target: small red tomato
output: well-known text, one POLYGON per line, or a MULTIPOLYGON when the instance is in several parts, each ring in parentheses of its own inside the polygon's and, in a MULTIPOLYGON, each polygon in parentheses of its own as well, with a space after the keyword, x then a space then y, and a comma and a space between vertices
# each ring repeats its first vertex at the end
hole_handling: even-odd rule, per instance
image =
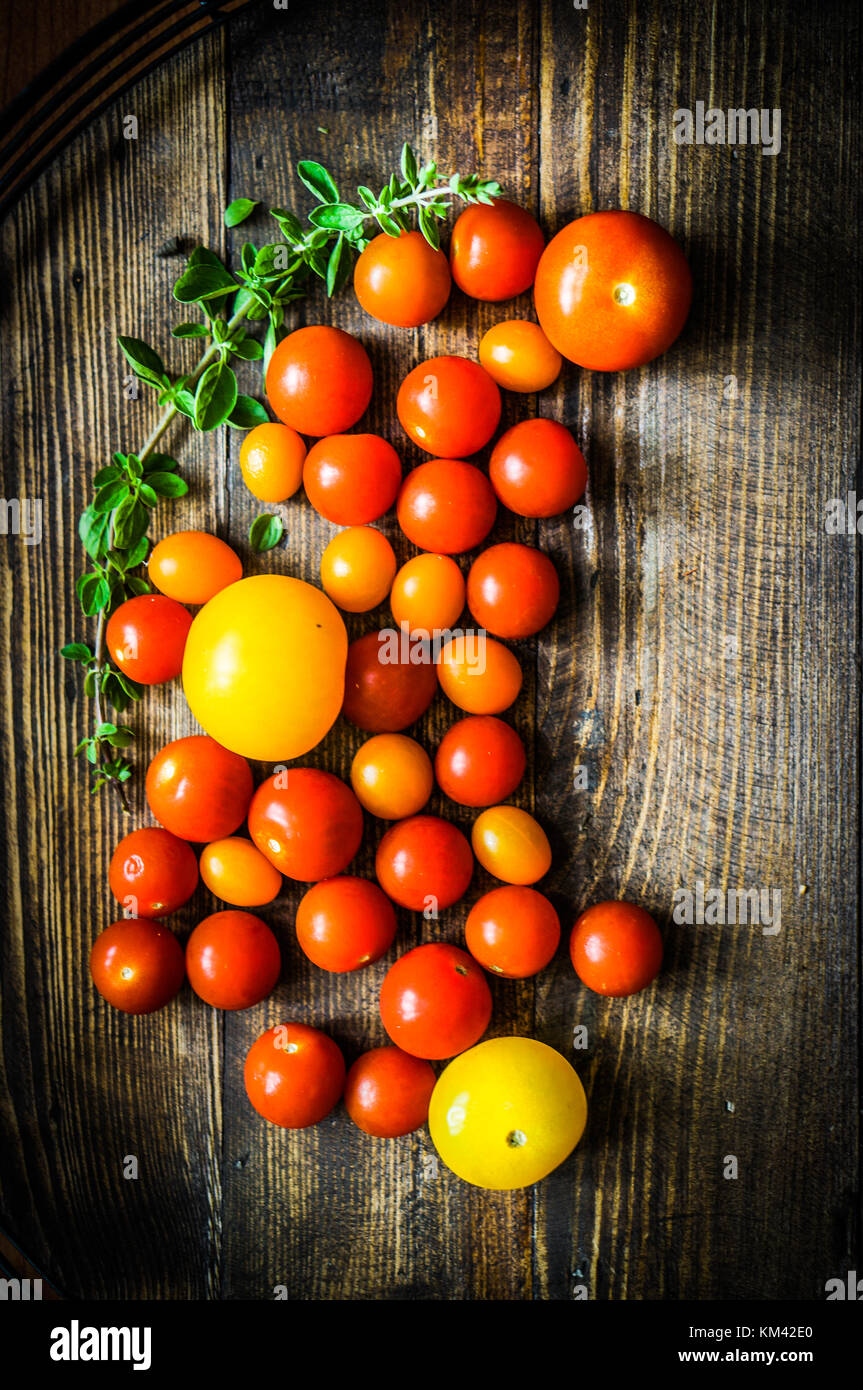
POLYGON ((145 787, 147 801, 154 816, 164 828, 182 839, 204 843, 230 835, 241 824, 247 813, 253 790, 251 770, 246 759, 226 749, 207 735, 195 735, 172 741, 159 751, 148 766, 145 787))
POLYGON ((549 557, 536 548, 517 543, 503 543, 487 548, 473 563, 467 579, 467 600, 470 611, 481 626, 497 636, 510 639, 526 637, 536 633, 548 623, 556 611, 560 590, 558 576, 549 557))
POLYGON ((376 875, 385 893, 401 906, 417 911, 439 910, 450 906, 462 897, 470 883, 474 866, 473 855, 467 839, 456 826, 436 816, 423 815, 411 817, 392 826, 381 839, 376 856, 376 875))
POLYGON ((588 908, 576 921, 570 939, 570 953, 574 969, 584 984, 597 993, 608 996, 625 996, 636 993, 649 985, 659 972, 663 953, 662 938, 655 920, 642 907, 623 901, 606 901, 588 908))
POLYGON ((363 831, 362 809, 352 790, 337 776, 316 768, 301 767, 278 772, 263 782, 254 793, 248 812, 249 830, 255 845, 280 872, 297 881, 313 882, 341 874, 359 849, 363 831))
POLYGON ((372 394, 373 378, 371 363, 363 346, 356 338, 338 328, 317 325, 301 328, 291 333, 279 343, 272 355, 266 371, 266 392, 273 411, 282 422, 301 434, 316 436, 338 435, 355 424, 366 410, 372 394))
POLYGON ((531 287, 545 244, 544 236, 535 218, 524 209, 506 200, 496 199, 492 205, 475 204, 468 207, 459 217, 454 225, 450 247, 452 277, 463 292, 476 299, 496 302, 514 297, 531 287))
POLYGON ((112 893, 134 917, 159 918, 175 911, 193 895, 198 882, 198 868, 195 855, 188 843, 166 830, 157 828, 143 828, 132 832, 121 840, 114 851, 109 868, 109 882, 112 893))
POLYGON ((161 594, 147 594, 134 597, 121 604, 109 618, 106 629, 106 642, 109 653, 122 672, 132 680, 145 685, 159 684, 175 678, 181 672, 186 641, 193 616, 178 602, 161 594))
POLYGON ((401 459, 389 442, 376 434, 339 434, 320 439, 308 452, 303 469, 303 483, 310 503, 320 515, 340 526, 362 525, 380 518, 395 501, 402 478, 401 459))
POLYGON ((245 1010, 265 999, 275 987, 281 970, 281 956, 275 936, 265 922, 254 914, 237 910, 224 910, 206 917, 193 930, 186 946, 186 969, 191 987, 199 997, 212 1006, 226 1010, 245 1010))
POLYGON ((491 805, 502 801, 512 794, 521 780, 526 766, 526 755, 522 740, 512 727, 496 717, 481 715, 462 718, 448 730, 439 746, 435 761, 435 773, 439 786, 446 796, 462 805, 474 807, 491 805))
POLYGON ((297 939, 302 950, 314 964, 327 971, 339 973, 356 970, 381 958, 389 949, 395 937, 397 925, 395 912, 391 902, 376 884, 358 877, 340 876, 318 882, 306 892, 298 907, 296 921, 297 939))
POLYGON ((466 943, 471 954, 486 969, 506 978, 519 979, 533 976, 550 962, 556 951, 560 940, 560 924, 557 912, 545 895, 527 886, 505 885, 483 895, 472 908, 465 926, 466 943))
POLYGON ((400 527, 408 539, 423 550, 448 555, 472 549, 483 541, 493 526, 496 514, 496 503, 493 490, 486 476, 474 465, 462 459, 432 459, 416 467, 406 477, 398 497, 397 514, 400 527))
POLYGON ((437 690, 436 669, 431 660, 413 661, 410 656, 430 656, 417 644, 406 652, 401 651, 400 633, 371 632, 350 644, 346 663, 343 714, 351 723, 370 733, 389 733, 401 731, 418 720, 428 708, 437 690))
POLYGON ((429 1062, 411 1055, 394 1046, 382 1046, 361 1055, 348 1071, 345 1085, 344 1102, 350 1118, 366 1134, 384 1138, 392 1138, 408 1134, 423 1126, 427 1122, 430 1098, 436 1082, 434 1071, 429 1062))
POLYGON ((497 497, 507 508, 521 516, 546 518, 565 512, 583 496, 587 483, 587 468, 584 458, 571 433, 566 427, 552 420, 538 418, 520 422, 502 435, 492 451, 489 467, 489 477, 497 497))
POLYGON ((113 1006, 128 1014, 147 1014, 160 1008, 179 992, 185 975, 183 950, 178 940, 168 928, 155 920, 131 918, 113 923, 98 936, 91 951, 90 962, 91 975, 98 991, 113 1006))
POLYGON ((556 380, 562 368, 562 358, 536 323, 524 320, 509 320, 495 325, 486 332, 480 342, 479 351, 480 363, 501 388, 514 392, 532 393, 544 390, 556 380))
POLYGON ((398 959, 389 970, 381 986, 380 1011, 385 1030, 396 1045, 416 1057, 439 1060, 453 1057, 476 1044, 488 1026, 492 1011, 491 992, 481 968, 465 951, 447 943, 430 943, 415 948, 398 959))
POLYGON ((325 1034, 304 1024, 291 1022, 278 1025, 265 1031, 252 1045, 247 1055, 244 1071, 245 1086, 251 1105, 267 1120, 284 1128, 299 1129, 318 1123, 335 1107, 343 1091, 345 1078, 344 1058, 337 1044, 325 1034))
POLYGON ((450 355, 432 358, 420 364, 409 373, 402 383, 397 396, 397 413, 403 428, 414 443, 429 453, 441 458, 456 459, 478 452, 489 441, 498 425, 501 413, 500 392, 495 382, 479 364, 464 357, 450 355))
POLYGON ((403 327, 416 327, 431 321, 441 312, 450 294, 451 278, 446 255, 431 246, 420 231, 408 231, 395 238, 384 232, 371 240, 359 256, 354 269, 354 289, 361 307, 380 322, 403 327))

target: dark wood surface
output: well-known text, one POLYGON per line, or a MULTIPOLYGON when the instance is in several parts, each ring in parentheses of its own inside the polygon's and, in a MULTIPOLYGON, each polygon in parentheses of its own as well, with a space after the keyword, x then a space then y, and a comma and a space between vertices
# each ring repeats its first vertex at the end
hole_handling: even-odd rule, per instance
MULTIPOLYGON (((825 504, 854 487, 859 446, 859 243, 853 193, 859 171, 859 17, 853 5, 800 5, 568 4, 292 4, 284 12, 262 3, 167 63, 76 140, 3 225, 2 495, 44 499, 44 540, 37 547, 2 538, 3 871, 0 1224, 69 1295, 267 1299, 283 1284, 292 1298, 569 1299, 582 1285, 592 1299, 823 1298, 825 1281, 859 1265, 858 539, 825 533, 825 504), (317 973, 293 942, 294 889, 264 913, 282 942, 286 970, 273 998, 247 1014, 218 1015, 186 991, 163 1012, 137 1021, 112 1012, 91 989, 86 964, 92 939, 113 917, 105 866, 123 825, 116 802, 88 799, 83 768, 70 757, 90 718, 77 676, 55 654, 62 642, 85 635, 71 589, 82 562, 75 526, 93 472, 115 447, 134 448, 154 421, 151 400, 127 401, 115 335, 128 332, 165 346, 178 261, 157 254, 177 234, 236 255, 243 238, 269 239, 263 214, 232 235, 220 223, 224 203, 241 194, 304 210, 307 198, 290 171, 300 157, 321 158, 347 186, 384 177, 406 137, 446 169, 482 167, 539 216, 549 234, 583 211, 622 205, 658 218, 688 250, 697 287, 689 326, 666 358, 622 377, 568 371, 540 401, 506 399, 508 422, 536 408, 571 425, 588 455, 590 524, 499 522, 494 537, 535 540, 555 557, 564 595, 555 623, 520 651, 529 678, 511 716, 530 748, 529 772, 517 798, 547 825, 556 857, 546 885, 565 921, 601 897, 629 896, 653 910, 665 930, 666 964, 658 983, 633 1000, 604 1001, 577 983, 564 950, 534 983, 495 982, 494 1034, 532 1033, 574 1060, 590 1097, 589 1129, 574 1156, 538 1188, 517 1194, 479 1193, 439 1165, 426 1132, 387 1144, 361 1136, 340 1109, 313 1130, 287 1134, 260 1122, 243 1095, 242 1057, 262 1028, 290 1016, 326 1027, 350 1058, 383 1038, 375 1001, 385 962, 345 979, 317 973), (782 153, 672 143, 672 112, 696 103, 782 109, 782 153), (701 880, 709 887, 781 889, 782 931, 674 924, 674 893, 701 880), (121 139, 121 116, 138 115, 139 141, 121 139), (588 1049, 573 1051, 574 1025, 587 1025, 588 1049), (129 1154, 140 1161, 137 1181, 122 1177, 129 1154)), ((299 498, 287 503, 288 546, 257 559, 245 547, 256 505, 238 478, 238 438, 178 432, 172 436, 193 491, 159 513, 158 534, 195 525, 219 531, 255 570, 286 570, 312 580, 330 528, 299 498)), ((394 419, 395 386, 411 364, 440 351, 471 352, 484 328, 531 305, 482 306, 455 293, 444 318, 414 333, 384 328, 363 316, 348 293, 299 304, 295 322, 335 322, 362 335, 377 371, 369 423, 417 460, 394 419)), ((150 693, 138 716, 141 765, 166 740, 193 728, 179 688, 150 693)), ((491 881, 478 872, 467 901, 432 925, 402 913, 400 947, 435 937, 460 941, 466 907, 491 881)), ((313 759, 344 776, 363 735, 341 722, 313 759)), ((455 714, 440 696, 419 731, 432 748, 455 714)), ((203 890, 174 922, 181 934, 213 906, 203 890)), ((379 826, 370 826, 357 871, 370 874, 379 826)))

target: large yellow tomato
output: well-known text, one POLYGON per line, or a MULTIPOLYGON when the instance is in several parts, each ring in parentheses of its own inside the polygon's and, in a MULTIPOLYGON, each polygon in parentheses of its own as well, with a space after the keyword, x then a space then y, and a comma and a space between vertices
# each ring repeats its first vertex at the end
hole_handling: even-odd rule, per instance
POLYGON ((545 1177, 571 1153, 584 1131, 588 1106, 582 1084, 569 1062, 558 1052, 533 1038, 513 1037, 484 1041, 453 1059, 438 1079, 430 1102, 429 1121, 431 1137, 444 1163, 462 1179, 482 1188, 503 1190, 525 1187, 545 1177))
POLYGON ((182 674, 185 695, 194 716, 211 737, 233 752, 258 760, 277 761, 300 757, 320 742, 337 718, 343 699, 348 636, 340 614, 325 594, 305 582, 282 575, 260 575, 236 581, 216 594, 195 617, 187 637, 182 674))

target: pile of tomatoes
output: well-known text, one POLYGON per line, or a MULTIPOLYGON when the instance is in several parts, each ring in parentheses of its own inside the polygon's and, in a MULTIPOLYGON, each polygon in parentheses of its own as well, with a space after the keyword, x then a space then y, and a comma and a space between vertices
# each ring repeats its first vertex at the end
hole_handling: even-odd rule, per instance
MULTIPOLYGON (((469 207, 454 225, 449 259, 416 232, 373 239, 357 261, 354 284, 360 305, 377 320, 410 328, 429 321, 447 304, 452 280, 470 297, 501 302, 533 286, 539 321, 503 320, 482 337, 478 356, 433 356, 407 373, 394 404, 405 435, 429 457, 406 474, 393 444, 374 433, 352 433, 373 395, 372 365, 360 341, 336 327, 310 326, 287 335, 270 358, 265 387, 277 421, 259 426, 244 439, 239 465, 254 496, 278 504, 303 487, 311 507, 339 528, 320 557, 321 590, 279 574, 244 578, 237 553, 213 534, 181 531, 157 543, 148 562, 153 592, 124 602, 108 620, 107 645, 116 665, 138 682, 155 685, 181 675, 191 709, 206 732, 169 743, 148 766, 145 795, 156 826, 134 830, 115 847, 109 886, 128 914, 97 937, 90 959, 94 983, 108 1002, 130 1013, 149 1013, 171 1000, 184 982, 215 1009, 248 1009, 272 993, 281 972, 280 946, 257 910, 276 899, 286 878, 306 885, 294 922, 299 947, 324 972, 358 971, 388 954, 397 936, 396 905, 434 920, 466 895, 477 862, 499 882, 469 910, 462 945, 430 941, 394 959, 380 989, 380 1016, 391 1044, 364 1053, 347 1072, 340 1048, 322 1031, 293 1021, 265 1031, 247 1053, 244 1081, 253 1107, 274 1124, 295 1129, 319 1122, 343 1096, 350 1117, 366 1133, 393 1138, 429 1122, 437 1148, 456 1173, 482 1186, 514 1187, 538 1180, 565 1158, 583 1132, 587 1106, 575 1071, 559 1053, 529 1038, 482 1040, 493 1013, 487 974, 522 980, 544 969, 557 952, 562 928, 554 906, 538 887, 553 857, 546 833, 532 814, 510 803, 526 771, 526 750, 517 729, 500 717, 518 699, 523 671, 507 641, 533 636, 553 618, 560 594, 552 559, 534 546, 509 542, 484 548, 501 504, 520 517, 545 518, 570 510, 587 487, 586 463, 568 428, 550 419, 527 417, 496 439, 485 471, 469 459, 490 445, 501 419, 501 390, 536 393, 555 381, 565 357, 597 369, 637 365, 666 349, 685 321, 692 286, 681 250, 657 224, 628 213, 597 214, 572 223, 549 244, 528 212, 502 200, 469 207), (282 766, 255 787, 248 758, 293 760, 318 744, 339 714, 369 735, 353 759, 349 782, 313 766, 282 766), (183 948, 164 920, 190 899, 200 880, 227 907, 199 921, 183 948), (421 718, 440 689, 458 713, 432 757, 406 730, 421 718), (403 648, 392 649, 393 627, 348 641, 341 613, 367 613, 388 601, 403 648), (366 815, 388 824, 376 848, 375 882, 347 872, 362 842, 366 815), (425 810, 435 786, 456 805, 476 810, 470 840, 455 824, 425 810), (399 568, 390 541, 372 525, 394 505, 401 530, 418 552, 399 568), (455 556, 478 550, 465 575, 455 556), (438 1079, 431 1063, 454 1059, 438 1079), (473 626, 457 628, 467 606, 473 626)), ((571 961, 582 982, 603 995, 627 995, 647 986, 660 969, 663 943, 653 918, 632 903, 599 903, 583 913, 570 933, 571 961)))

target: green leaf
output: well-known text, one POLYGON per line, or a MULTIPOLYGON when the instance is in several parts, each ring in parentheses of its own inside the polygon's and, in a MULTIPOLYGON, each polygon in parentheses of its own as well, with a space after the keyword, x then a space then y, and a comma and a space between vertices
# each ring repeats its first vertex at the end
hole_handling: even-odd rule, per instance
POLYGON ((299 219, 291 211, 280 209, 271 209, 271 215, 276 221, 288 241, 294 243, 301 241, 303 236, 303 229, 299 219))
POLYGON ((126 570, 134 569, 145 561, 149 547, 149 541, 146 536, 139 539, 125 554, 125 564, 126 570))
POLYGON ((130 454, 128 457, 128 472, 133 478, 140 479, 143 474, 143 467, 140 461, 136 455, 130 454))
POLYGON ((436 218, 425 208, 420 208, 418 215, 419 228, 426 241, 436 250, 440 250, 440 233, 436 218))
POLYGON ((224 222, 227 227, 234 227, 246 220, 258 205, 258 201, 240 197, 232 201, 225 210, 224 217, 224 222))
POLYGON ((107 534, 109 522, 109 513, 97 514, 90 505, 81 516, 79 522, 79 536, 88 555, 94 560, 98 560, 104 557, 107 547, 107 534))
POLYGON ((297 174, 303 183, 321 203, 329 203, 336 204, 339 200, 338 190, 332 178, 326 169, 318 163, 311 161, 301 161, 297 167, 297 174))
POLYGON ((107 741, 111 747, 118 748, 122 748, 127 747, 134 743, 135 737, 134 730, 125 726, 116 730, 114 734, 108 737, 107 741))
POLYGON ((239 291, 233 303, 233 313, 243 312, 252 321, 264 319, 267 315, 267 307, 255 291, 248 287, 243 286, 239 291))
POLYGON ((384 212, 376 212, 375 217, 384 232, 391 236, 400 237, 403 230, 399 225, 395 218, 384 212))
POLYGON ((144 693, 144 687, 123 673, 118 671, 113 673, 118 683, 128 697, 132 700, 139 701, 144 693))
POLYGON ((266 409, 257 401, 247 395, 239 394, 234 408, 228 418, 227 423, 235 428, 246 430, 253 428, 260 424, 268 423, 269 419, 266 409))
POLYGON ((126 481, 120 480, 106 485, 98 490, 92 503, 93 511, 97 513, 107 513, 113 510, 128 494, 129 489, 126 481))
POLYGON ((235 355, 243 360, 251 361, 260 360, 263 356, 263 349, 262 344, 255 339, 250 337, 246 337, 232 345, 231 350, 235 355))
POLYGON ((218 262, 216 265, 200 264, 189 266, 175 284, 173 290, 174 298, 183 304, 219 298, 236 290, 236 281, 218 262))
POLYGON ((286 275, 288 270, 291 258, 290 248, 283 242, 265 245, 257 251, 252 273, 257 277, 267 279, 286 275))
MULTIPOLYGON (((151 508, 155 507, 158 502, 158 497, 151 484, 145 483, 140 483, 137 494, 139 499, 147 506, 151 508)), ((150 475, 157 477, 160 475, 150 475)), ((168 475, 173 477, 174 475, 168 475)))
POLYGON ((171 472, 157 473, 148 475, 148 484, 153 493, 163 497, 177 498, 186 495, 189 489, 187 482, 176 474, 171 472))
POLYGON ((110 599, 110 591, 107 581, 97 574, 89 573, 79 581, 78 595, 84 614, 89 617, 94 616, 104 608, 110 599))
POLYGON ((209 334, 209 329, 207 325, 198 323, 189 322, 185 322, 177 325, 171 330, 174 337, 183 339, 207 337, 209 334))
POLYGON ((416 158, 413 151, 407 141, 403 146, 401 154, 400 165, 403 177, 412 187, 416 186, 418 178, 418 172, 416 158))
POLYGON ((91 741, 89 738, 84 738, 79 742, 74 750, 73 755, 74 757, 78 757, 84 750, 88 746, 91 741))
POLYGON ((257 253, 257 249, 253 243, 249 242, 245 242, 242 247, 240 256, 242 268, 246 275, 251 274, 257 253))
POLYGON ((142 576, 126 575, 126 585, 129 591, 135 596, 139 596, 147 594, 151 592, 151 586, 142 576))
POLYGON ((149 510, 145 505, 130 495, 118 507, 114 522, 114 536, 115 546, 121 550, 128 550, 146 535, 150 519, 149 510))
POLYGON ((265 377, 273 353, 280 342, 286 336, 286 331, 271 320, 268 326, 264 341, 263 372, 265 377))
POLYGON ((61 656, 68 660, 75 661, 88 662, 92 660, 93 654, 88 645, 81 643, 72 643, 66 645, 60 649, 61 656))
POLYGON ((192 250, 188 258, 187 266, 202 265, 214 266, 224 269, 222 261, 218 255, 206 247, 199 245, 192 250))
POLYGON ((344 285, 351 268, 350 254, 348 250, 344 235, 339 234, 328 261, 326 282, 327 294, 331 296, 344 285))
POLYGON ((113 734, 117 731, 117 727, 114 723, 104 722, 96 726, 95 731, 94 730, 96 738, 102 738, 109 734, 113 734))
POLYGON ((117 341, 124 355, 138 377, 148 383, 158 386, 168 381, 164 365, 159 355, 145 343, 135 338, 120 336, 117 341))
POLYGON ((308 218, 315 227, 345 231, 352 230, 364 223, 364 214, 349 204, 336 203, 326 205, 313 209, 308 218))
POLYGON ((116 466, 112 465, 101 469, 94 476, 93 480, 94 484, 97 488, 101 487, 110 482, 122 478, 121 470, 116 466))
POLYGON ((194 418, 194 404, 195 398, 192 392, 185 388, 175 388, 172 394, 174 403, 180 412, 190 418, 194 418))
POLYGON ((279 516, 271 514, 263 514, 255 518, 250 528, 249 537, 253 550, 260 552, 268 551, 278 544, 284 534, 284 524, 279 516))
POLYGON ((220 360, 206 369, 199 380, 195 396, 194 421, 197 428, 203 430, 211 430, 224 422, 232 411, 237 399, 237 384, 234 372, 226 362, 220 360))
POLYGON ((179 468, 177 460, 172 457, 162 453, 155 452, 148 455, 143 464, 144 475, 154 472, 173 471, 179 468))

